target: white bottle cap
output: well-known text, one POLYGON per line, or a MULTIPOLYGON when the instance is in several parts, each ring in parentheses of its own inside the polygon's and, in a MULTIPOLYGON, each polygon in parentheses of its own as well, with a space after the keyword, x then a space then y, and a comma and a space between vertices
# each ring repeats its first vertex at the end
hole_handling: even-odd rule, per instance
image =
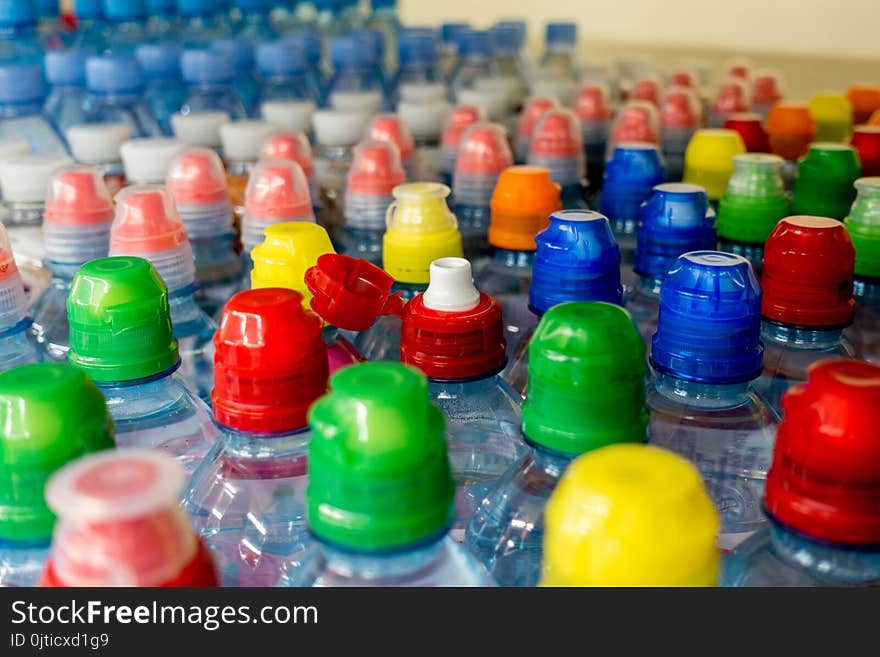
POLYGON ((264 121, 286 131, 306 132, 310 130, 312 116, 316 108, 315 103, 308 101, 268 101, 261 104, 261 114, 264 121))
POLYGON ((475 89, 492 94, 504 99, 506 104, 505 113, 510 113, 513 107, 522 100, 524 93, 523 85, 515 78, 511 76, 498 76, 496 77, 480 78, 474 81, 475 89))
POLYGON ((448 257, 435 260, 429 265, 430 282, 423 296, 423 303, 426 308, 444 312, 463 312, 474 308, 479 304, 480 294, 474 286, 470 261, 463 258, 448 257))
POLYGON ((548 96, 556 99, 560 105, 568 107, 573 105, 577 95, 578 89, 577 85, 574 81, 563 79, 536 79, 531 82, 530 95, 535 96, 548 96))
POLYGON ((31 148, 29 142, 25 139, 7 138, 9 139, 0 139, 0 160, 31 154, 31 148))
POLYGON ((180 140, 169 138, 144 138, 131 140, 122 144, 120 151, 127 179, 131 183, 147 183, 164 184, 168 169, 172 160, 188 146, 180 140))
POLYGON ((220 148, 221 144, 220 133, 221 126, 229 122, 230 118, 228 113, 221 111, 207 111, 205 112, 196 112, 185 115, 176 112, 171 118, 172 127, 176 137, 190 145, 211 148, 220 148))
POLYGON ((445 84, 441 83, 406 83, 401 85, 399 90, 400 100, 409 102, 426 104, 445 100, 447 96, 447 88, 445 84))
POLYGON ((370 91, 368 92, 335 92, 331 93, 329 100, 330 107, 335 110, 353 112, 362 112, 377 113, 381 107, 382 103, 382 94, 377 91, 370 91))
POLYGON ((5 201, 13 203, 43 203, 47 193, 49 183, 54 173, 60 168, 73 164, 73 160, 65 155, 41 154, 43 155, 25 155, 0 162, 0 187, 3 191, 3 197, 5 201))
POLYGON ((82 124, 73 126, 67 130, 66 137, 74 158, 80 163, 96 165, 121 161, 120 151, 121 145, 131 138, 131 127, 124 123, 99 123, 97 124, 82 124))
POLYGON ((312 121, 317 143, 328 146, 352 146, 359 142, 364 135, 373 116, 373 112, 358 112, 331 110, 320 110, 313 114, 312 121))
POLYGON ((472 105, 481 108, 486 114, 487 118, 491 121, 497 121, 504 118, 509 106, 506 96, 489 90, 481 89, 462 89, 458 91, 456 100, 458 105, 472 105))
POLYGON ((250 120, 229 122, 221 126, 220 133, 222 143, 224 158, 228 160, 250 162, 255 162, 259 159, 260 149, 268 137, 278 131, 277 127, 266 122, 250 120))
POLYGON ((397 112, 413 137, 417 139, 426 139, 439 138, 442 134, 446 122, 452 110, 451 104, 442 100, 429 103, 421 103, 409 101, 401 101, 398 106, 397 112))

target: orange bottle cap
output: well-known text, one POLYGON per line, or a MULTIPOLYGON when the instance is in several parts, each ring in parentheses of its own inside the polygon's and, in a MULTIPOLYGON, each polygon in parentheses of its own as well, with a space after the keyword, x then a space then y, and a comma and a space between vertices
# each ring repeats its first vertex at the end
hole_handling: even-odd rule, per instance
POLYGON ((527 165, 509 167, 502 172, 498 180, 491 202, 491 220, 488 235, 490 244, 498 248, 513 250, 532 251, 536 250, 535 235, 549 226, 549 215, 562 208, 560 197, 560 186, 552 181, 549 169, 527 165))

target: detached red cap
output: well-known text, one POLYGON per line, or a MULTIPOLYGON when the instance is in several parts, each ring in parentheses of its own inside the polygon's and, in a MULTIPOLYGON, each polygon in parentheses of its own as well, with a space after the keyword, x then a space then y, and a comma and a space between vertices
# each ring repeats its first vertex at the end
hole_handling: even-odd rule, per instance
POLYGON ((478 292, 473 286, 470 263, 462 258, 443 258, 433 262, 430 269, 431 281, 427 290, 409 302, 403 311, 401 337, 401 362, 418 367, 430 378, 446 380, 471 378, 500 370, 506 362, 506 345, 504 337, 501 307, 492 297, 478 292))
POLYGON ((45 222, 58 225, 83 226, 105 223, 113 219, 114 213, 113 200, 99 169, 83 165, 72 165, 61 170, 52 177, 49 184, 44 215, 45 222))
POLYGON ((532 138, 530 149, 531 155, 546 156, 572 156, 579 155, 583 149, 581 128, 578 117, 570 110, 558 108, 548 110, 539 117, 532 138))
POLYGON ((398 293, 390 293, 395 280, 382 269, 365 260, 334 254, 324 254, 318 258, 317 264, 306 271, 305 282, 313 296, 311 303, 312 309, 329 324, 349 331, 361 331, 370 328, 380 315, 400 315, 405 304, 398 293))
POLYGON ((296 162, 303 170, 307 177, 312 177, 314 173, 314 167, 312 150, 308 139, 303 132, 295 131, 275 134, 269 137, 262 146, 260 153, 260 160, 283 160, 296 162))
POLYGON ((537 96, 528 99, 522 112, 518 124, 518 135, 525 138, 531 138, 538 119, 543 113, 551 109, 558 107, 558 103, 554 98, 542 96, 537 96))
POLYGON ((313 216, 312 204, 307 179, 301 166, 294 161, 266 160, 257 163, 250 175, 245 194, 245 212, 250 216, 269 219, 288 220, 313 216))
POLYGON ((602 84, 588 84, 581 87, 576 100, 574 110, 581 121, 600 121, 609 119, 611 116, 611 108, 608 101, 608 91, 606 86, 602 84))
POLYGON ((659 79, 652 77, 644 77, 635 82, 631 91, 630 98, 634 100, 643 100, 649 102, 658 107, 660 103, 661 87, 659 79))
POLYGON ((769 138, 763 126, 761 116, 754 113, 734 113, 728 115, 723 125, 723 128, 733 130, 739 133, 748 152, 769 153, 770 151, 769 138))
POLYGON ((858 153, 862 169, 862 176, 867 177, 876 176, 880 176, 880 126, 874 126, 862 125, 854 128, 850 143, 855 148, 858 153))
POLYGON ((764 71, 756 74, 752 86, 752 103, 758 105, 771 105, 781 100, 783 96, 781 77, 779 73, 772 71, 764 71))
POLYGON ((349 170, 347 188, 348 193, 370 195, 390 195, 395 187, 406 182, 406 176, 397 147, 393 143, 386 141, 369 140, 360 144, 355 148, 352 164, 349 170))
POLYGON ((619 111, 611 130, 610 143, 615 144, 630 142, 642 142, 654 144, 659 144, 659 113, 656 107, 649 103, 637 100, 627 102, 619 111))
POLYGON ((401 117, 395 114, 383 114, 374 118, 368 130, 369 139, 393 143, 398 148, 402 160, 407 161, 415 154, 415 146, 413 138, 401 117))
POLYGON ((847 230, 841 222, 829 218, 808 216, 793 216, 780 220, 765 244, 762 280, 763 293, 762 316, 767 319, 783 323, 811 327, 826 327, 846 325, 852 321, 854 312, 853 286, 855 250, 847 230))
POLYGON ((326 391, 329 374, 327 348, 322 337, 323 324, 320 318, 302 307, 303 296, 298 292, 280 288, 264 288, 236 293, 224 307, 221 325, 214 337, 215 350, 214 387, 212 394, 214 416, 218 423, 237 430, 255 433, 276 433, 292 431, 307 425, 307 412, 312 403, 326 391))
POLYGON ((176 204, 187 205, 211 204, 225 201, 229 198, 226 175, 222 161, 215 151, 205 148, 192 148, 181 153, 171 161, 166 179, 166 185, 173 196, 176 204))
POLYGON ((170 194, 166 189, 158 185, 139 185, 123 189, 116 197, 116 215, 111 228, 110 251, 130 255, 168 251, 174 249, 188 241, 187 233, 170 194))
POLYGON ((783 419, 778 427, 773 462, 766 481, 765 505, 768 512, 780 522, 804 534, 824 541, 854 545, 877 545, 880 541, 880 443, 877 431, 880 424, 880 366, 860 361, 840 359, 818 362, 809 368, 807 382, 792 388, 782 399, 783 419))
POLYGON ((462 138, 457 156, 455 170, 456 174, 471 174, 498 175, 505 169, 513 164, 513 156, 508 143, 505 129, 501 125, 494 123, 476 123, 467 129, 462 138))
POLYGON ((750 107, 750 102, 747 87, 741 78, 731 78, 724 82, 719 88, 718 93, 712 107, 713 112, 722 113, 747 112, 750 107))
POLYGON ((446 146, 458 147, 462 136, 465 130, 471 125, 477 122, 485 119, 485 114, 481 108, 471 105, 458 105, 453 110, 444 128, 442 136, 442 144, 446 146))
POLYGON ((693 89, 686 87, 672 87, 664 94, 661 106, 660 119, 662 126, 668 128, 699 128, 702 122, 702 110, 699 97, 693 89))

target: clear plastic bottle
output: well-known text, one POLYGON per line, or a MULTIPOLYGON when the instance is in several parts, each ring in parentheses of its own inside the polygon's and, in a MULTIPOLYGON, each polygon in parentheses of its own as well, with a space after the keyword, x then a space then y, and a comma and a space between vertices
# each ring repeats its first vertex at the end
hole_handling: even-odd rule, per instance
POLYGON ((854 314, 853 286, 855 250, 846 228, 838 221, 824 217, 792 216, 780 221, 766 242, 762 280, 763 291, 762 312, 762 339, 765 349, 763 373, 755 387, 778 416, 782 411, 781 401, 784 393, 792 386, 807 379, 808 368, 817 361, 836 356, 854 357, 853 347, 843 335, 843 329, 852 322, 854 314))
POLYGON ((378 61, 375 50, 366 47, 363 41, 355 36, 338 36, 331 41, 330 52, 331 62, 335 72, 328 84, 326 98, 329 107, 342 110, 348 109, 351 102, 350 94, 364 96, 374 112, 382 106, 385 91, 378 65, 378 61))
POLYGON ((856 250, 854 294, 856 301, 855 318, 852 326, 845 330, 845 335, 852 343, 858 357, 867 361, 880 364, 880 280, 880 207, 880 178, 876 177, 860 178, 856 183, 858 195, 845 223, 856 250))
POLYGON ((577 77, 580 64, 577 50, 578 46, 578 31, 576 23, 552 22, 546 25, 545 51, 540 62, 540 70, 542 75, 574 81, 577 77))
MULTIPOLYGON (((465 31, 472 29, 468 23, 462 22, 445 22, 440 27, 440 41, 439 46, 441 67, 445 77, 450 78, 456 69, 459 61, 458 44, 458 35, 465 31)), ((406 28, 405 31, 410 32, 415 31, 415 28, 406 28)))
POLYGON ((270 14, 275 4, 274 0, 233 0, 233 6, 238 15, 238 20, 232 24, 232 29, 236 37, 246 41, 255 46, 273 40, 279 36, 271 21, 270 14))
POLYGON ((68 364, 35 364, 16 368, 0 375, 0 444, 5 455, 0 473, 0 586, 35 586, 45 568, 55 518, 45 501, 43 489, 51 474, 66 463, 85 453, 113 448, 112 423, 102 394, 86 374, 68 364))
POLYGON ((28 332, 33 320, 27 314, 28 302, 23 281, 15 262, 9 240, 4 227, 0 226, 0 371, 40 361, 40 355, 35 343, 28 332))
POLYGON ((75 125, 68 129, 66 136, 71 153, 76 161, 83 164, 99 167, 112 196, 127 184, 120 151, 123 144, 131 139, 131 127, 124 123, 94 123, 75 125))
POLYGON ((209 49, 225 53, 232 58, 235 73, 232 85, 234 91, 243 104, 248 117, 257 118, 260 112, 259 100, 261 86, 255 70, 255 44, 238 38, 225 38, 212 41, 209 49))
POLYGON ((45 92, 41 68, 39 64, 0 63, 0 140, 26 139, 30 147, 30 151, 35 154, 66 154, 66 148, 62 137, 56 130, 43 110, 45 97, 45 92))
POLYGON ((133 138, 161 136, 161 130, 155 118, 144 100, 145 87, 140 66, 134 56, 110 55, 88 57, 86 64, 86 75, 89 94, 86 103, 86 121, 90 123, 124 123, 129 125, 133 138))
POLYGON ((393 80, 392 87, 393 101, 400 101, 403 97, 403 87, 410 86, 432 85, 443 84, 444 78, 439 61, 437 34, 432 32, 407 30, 401 33, 398 42, 398 58, 400 63, 393 80))
POLYGON ((491 73, 490 65, 491 51, 491 45, 488 31, 481 31, 468 29, 460 32, 456 38, 458 61, 455 69, 450 78, 450 92, 452 100, 458 100, 459 91, 475 88, 477 80, 490 77, 491 73))
POLYGON ((46 78, 51 88, 44 105, 44 113, 59 134, 64 134, 69 127, 85 122, 85 100, 87 96, 85 73, 85 55, 79 51, 69 50, 51 50, 46 53, 44 63, 46 78))
POLYGON ((472 105, 457 105, 453 109, 446 122, 441 137, 441 149, 439 157, 439 172, 442 182, 447 185, 451 185, 461 139, 466 129, 475 123, 486 120, 485 112, 479 107, 472 105))
POLYGON ((274 42, 262 44, 257 48, 257 67, 260 78, 260 88, 258 104, 259 112, 263 119, 271 123, 283 124, 287 129, 310 130, 310 116, 322 102, 322 93, 319 82, 310 69, 303 44, 288 40, 280 40, 274 42))
POLYGON ((69 47, 71 50, 81 52, 85 54, 100 54, 106 46, 105 33, 106 25, 103 12, 103 0, 72 0, 73 12, 76 18, 76 30, 72 37, 69 47))
POLYGON ((217 339, 216 374, 213 409, 220 439, 191 479, 184 497, 184 509, 214 556, 224 586, 274 586, 284 571, 298 562, 311 542, 306 523, 307 450, 310 436, 306 415, 311 404, 327 390, 327 350, 321 338, 322 321, 302 306, 302 295, 290 290, 266 289, 238 292, 226 306, 217 339))
POLYGON ((224 9, 224 0, 177 0, 178 11, 183 21, 181 31, 183 48, 207 48, 214 40, 232 36, 232 32, 227 15, 224 9))
POLYGON ((384 66, 386 70, 391 71, 396 69, 399 62, 404 62, 403 58, 397 59, 398 38, 402 27, 397 8, 397 0, 371 0, 371 12, 367 19, 367 27, 380 31, 383 36, 386 45, 386 49, 384 66))
POLYGON ((692 89, 684 87, 671 87, 664 92, 660 109, 660 143, 665 163, 666 181, 677 182, 682 179, 684 171, 684 158, 687 145, 693 135, 702 124, 702 110, 699 97, 692 89))
POLYGON ((90 261, 81 267, 74 278, 68 302, 71 347, 68 360, 88 373, 103 392, 114 421, 117 447, 126 448, 150 448, 162 450, 177 459, 189 474, 195 469, 215 442, 218 436, 208 408, 188 387, 176 371, 180 364, 178 345, 173 336, 167 290, 158 273, 148 261, 134 257, 114 257, 90 261))
POLYGON ((880 456, 876 431, 880 406, 880 366, 852 360, 827 360, 810 367, 807 382, 791 390, 783 399, 784 415, 778 429, 773 461, 767 480, 763 507, 768 517, 767 526, 726 556, 722 578, 724 586, 801 587, 877 586, 880 581, 880 516, 873 502, 878 481, 877 469, 872 466, 880 456))
POLYGON ((6 63, 41 64, 43 57, 43 46, 40 42, 38 35, 38 14, 36 3, 32 0, 0 0, 0 61, 6 63))
POLYGON ((713 251, 695 251, 679 257, 670 269, 661 288, 660 317, 653 339, 651 365, 656 375, 646 391, 650 417, 650 441, 690 460, 697 467, 722 519, 718 543, 723 550, 730 550, 764 525, 761 503, 775 436, 775 417, 764 401, 753 391, 750 382, 760 375, 763 351, 760 339, 760 287, 749 262, 740 256, 713 251))
POLYGON ((173 198, 166 188, 156 185, 137 185, 126 188, 115 197, 116 215, 111 228, 110 256, 134 256, 141 257, 151 262, 167 287, 173 333, 177 341, 181 363, 179 375, 204 401, 209 402, 213 381, 213 337, 218 325, 195 303, 195 266, 192 249, 185 227, 176 210, 173 198))
POLYGON ((61 23, 60 16, 60 4, 58 0, 36 0, 39 19, 37 31, 39 41, 47 50, 65 48, 70 38, 69 28, 61 23))
POLYGON ((45 261, 52 277, 48 287, 33 303, 32 310, 34 320, 30 330, 40 347, 44 360, 67 362, 70 345, 66 303, 73 278, 79 267, 90 260, 107 257, 109 251, 110 229, 114 214, 112 195, 98 169, 90 166, 70 165, 55 173, 49 182, 44 215, 43 234, 46 254, 45 261))
POLYGON ((561 198, 564 209, 587 209, 586 190, 586 161, 582 141, 582 134, 579 118, 569 109, 550 109, 540 115, 536 123, 527 160, 528 164, 550 169, 552 180, 561 186, 561 198))
POLYGON ((313 434, 309 447, 309 487, 306 495, 310 530, 315 542, 297 566, 289 569, 280 583, 284 586, 378 587, 453 586, 490 586, 493 582, 482 567, 446 536, 453 513, 454 485, 447 456, 442 413, 429 401, 427 380, 420 372, 395 363, 367 363, 343 369, 331 379, 331 392, 316 403, 308 415, 313 434), (342 520, 356 515, 362 522, 353 523, 342 520))
POLYGON ((348 35, 361 42, 363 48, 368 52, 373 72, 380 80, 383 92, 383 108, 390 109, 393 105, 388 97, 389 93, 389 72, 384 68, 387 46, 383 33, 378 30, 366 27, 358 27, 349 31, 348 35))
POLYGON ((220 130, 223 157, 227 173, 227 183, 236 216, 239 220, 244 214, 245 193, 251 174, 260 156, 260 148, 267 138, 276 131, 276 127, 264 122, 250 120, 221 123, 220 130))
POLYGON ((522 60, 522 50, 525 44, 525 31, 515 24, 497 23, 489 29, 492 56, 490 66, 492 79, 505 81, 508 90, 510 103, 514 114, 518 114, 522 108, 526 96, 527 86, 524 64, 522 60))
POLYGON ((146 25, 148 17, 147 8, 145 0, 104 0, 104 18, 107 25, 105 54, 133 56, 137 46, 145 42, 147 36, 146 25))
POLYGON ((544 510, 548 499, 571 461, 579 455, 609 444, 646 442, 647 415, 645 411, 644 380, 647 370, 644 345, 628 313, 617 305, 593 302, 560 304, 545 314, 534 335, 529 357, 531 374, 529 393, 522 408, 522 435, 529 449, 501 477, 479 505, 467 529, 465 545, 489 571, 501 586, 535 586, 539 580, 544 530, 544 510))
POLYGON ((233 85, 235 77, 234 61, 230 55, 222 51, 204 49, 200 50, 184 50, 181 59, 181 65, 183 76, 189 90, 187 98, 181 109, 182 114, 192 114, 204 112, 225 112, 231 120, 240 120, 246 118, 246 111, 241 100, 234 91, 233 85))
POLYGON ((446 101, 445 84, 438 84, 404 85, 400 88, 404 98, 397 104, 397 114, 412 136, 415 144, 417 163, 414 179, 429 182, 440 182, 441 141, 445 124, 452 111, 451 105, 446 101))
POLYGON ((181 36, 182 21, 178 12, 176 0, 146 0, 149 17, 147 24, 147 35, 149 40, 167 43, 179 43, 181 36))
POLYGON ((170 43, 148 43, 137 46, 136 57, 141 67, 146 85, 144 93, 144 100, 158 123, 164 136, 174 135, 171 119, 184 106, 188 93, 186 85, 183 81, 180 68, 180 47, 170 43))

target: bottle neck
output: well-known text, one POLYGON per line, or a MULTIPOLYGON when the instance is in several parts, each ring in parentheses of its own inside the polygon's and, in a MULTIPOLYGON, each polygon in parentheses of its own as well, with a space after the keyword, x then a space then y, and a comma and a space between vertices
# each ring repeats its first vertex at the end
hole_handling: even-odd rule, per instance
POLYGON ((858 304, 873 306, 880 305, 880 279, 872 278, 866 278, 856 277, 854 283, 854 295, 858 304))
POLYGON ((413 284, 409 283, 395 282, 392 288, 392 292, 400 292, 403 299, 407 301, 411 300, 420 293, 424 292, 427 288, 428 284, 413 284))
MULTIPOLYGON (((291 472, 287 472, 282 476, 306 476, 306 459, 310 434, 308 426, 295 428, 288 431, 272 433, 262 433, 245 432, 220 424, 220 438, 226 451, 242 459, 262 460, 283 457, 289 462, 291 472)), ((279 473, 273 471, 274 476, 279 476, 279 473)))
POLYGON ((193 284, 169 293, 169 306, 172 323, 176 337, 195 335, 203 329, 203 312, 195 301, 194 294, 196 288, 193 284))
POLYGON ((50 260, 46 263, 52 274, 53 278, 63 281, 69 285, 82 264, 85 264, 86 261, 74 264, 65 262, 65 263, 50 260))
POLYGON ((442 532, 427 541, 414 545, 392 550, 366 553, 348 549, 342 546, 329 544, 322 541, 328 569, 349 578, 382 580, 404 578, 412 574, 425 570, 441 558, 446 548, 446 532, 442 532))
POLYGON ((550 449, 532 441, 527 436, 523 436, 531 448, 530 457, 536 467, 556 479, 560 478, 569 465, 578 455, 571 454, 567 454, 550 449))
POLYGON ((705 408, 724 408, 739 405, 749 397, 750 382, 712 384, 689 381, 666 374, 660 373, 656 378, 653 385, 654 389, 664 397, 678 404, 689 406, 705 408))
POLYGON ((842 328, 825 328, 803 327, 785 324, 763 319, 762 324, 762 340, 785 346, 808 349, 823 349, 833 346, 841 340, 842 334, 842 328))
POLYGON ((133 89, 135 90, 112 91, 112 92, 93 90, 89 91, 90 95, 97 100, 106 104, 133 104, 139 101, 144 89, 133 89))
POLYGON ((535 255, 535 251, 521 251, 496 248, 493 255, 493 263, 497 266, 513 269, 524 269, 531 270, 535 255))
POLYGON ((641 294, 659 299, 661 287, 663 282, 663 276, 643 276, 639 275, 637 283, 637 291, 641 294))

